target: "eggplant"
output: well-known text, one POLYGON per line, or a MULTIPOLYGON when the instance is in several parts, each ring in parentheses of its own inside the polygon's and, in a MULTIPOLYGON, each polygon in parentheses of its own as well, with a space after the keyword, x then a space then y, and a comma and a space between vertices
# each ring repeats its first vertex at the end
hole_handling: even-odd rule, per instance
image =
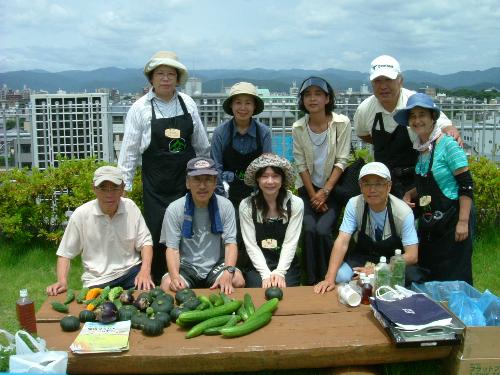
POLYGON ((124 291, 120 294, 119 298, 120 302, 124 305, 129 305, 134 303, 134 299, 133 292, 128 291, 124 291))
POLYGON ((95 310, 96 320, 102 323, 106 324, 111 323, 117 320, 118 318, 118 310, 115 304, 112 302, 106 301, 108 302, 105 302, 101 305, 95 310))
POLYGON ((150 304, 149 300, 144 296, 140 297, 139 297, 134 301, 133 305, 142 311, 146 310, 146 308, 148 308, 150 304))

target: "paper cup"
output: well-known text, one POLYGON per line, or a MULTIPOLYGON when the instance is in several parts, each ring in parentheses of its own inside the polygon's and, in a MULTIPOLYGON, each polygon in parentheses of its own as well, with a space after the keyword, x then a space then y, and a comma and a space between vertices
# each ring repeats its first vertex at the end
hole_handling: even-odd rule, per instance
POLYGON ((352 307, 355 307, 359 305, 361 301, 361 295, 354 290, 350 285, 346 284, 347 285, 342 286, 339 291, 339 297, 341 302, 352 307))

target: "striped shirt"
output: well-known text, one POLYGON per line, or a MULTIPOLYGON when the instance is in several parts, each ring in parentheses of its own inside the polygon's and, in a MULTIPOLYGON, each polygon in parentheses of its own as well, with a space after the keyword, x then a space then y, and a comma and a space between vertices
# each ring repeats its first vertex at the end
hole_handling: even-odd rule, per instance
POLYGON ((176 92, 171 100, 167 102, 157 96, 151 87, 148 93, 140 98, 132 105, 127 114, 125 122, 125 131, 118 162, 118 167, 123 171, 125 186, 125 190, 131 191, 134 177, 137 166, 141 164, 141 154, 149 147, 151 140, 151 105, 153 97, 154 99, 154 106, 156 119, 169 118, 182 115, 183 111, 178 99, 178 95, 181 95, 185 103, 187 110, 192 117, 194 128, 191 140, 192 144, 197 156, 209 156, 210 146, 206 132, 198 112, 196 104, 191 97, 183 93, 176 92))
MULTIPOLYGON (((447 135, 443 135, 441 139, 437 142, 434 154, 434 159, 432 167, 433 176, 444 195, 450 199, 458 200, 458 185, 453 173, 458 169, 468 166, 467 158, 464 151, 453 138, 447 135)), ((429 166, 430 158, 430 153, 420 153, 416 168, 416 173, 422 176, 426 174, 429 166)))

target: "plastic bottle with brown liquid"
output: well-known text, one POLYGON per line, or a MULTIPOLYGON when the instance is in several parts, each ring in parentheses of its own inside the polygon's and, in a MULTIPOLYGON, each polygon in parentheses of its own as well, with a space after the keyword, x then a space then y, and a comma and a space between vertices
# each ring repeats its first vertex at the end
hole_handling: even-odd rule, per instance
POLYGON ((20 327, 27 332, 37 334, 35 310, 34 302, 28 297, 28 293, 27 289, 21 289, 19 293, 20 297, 17 301, 16 306, 17 317, 19 322, 20 327))

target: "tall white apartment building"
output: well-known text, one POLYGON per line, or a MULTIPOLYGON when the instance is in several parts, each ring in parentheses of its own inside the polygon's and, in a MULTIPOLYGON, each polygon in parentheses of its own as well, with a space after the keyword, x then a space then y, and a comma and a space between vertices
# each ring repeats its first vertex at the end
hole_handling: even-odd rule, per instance
POLYGON ((63 94, 36 94, 31 96, 32 124, 32 143, 33 165, 42 169, 52 166, 57 166, 58 158, 63 157, 75 159, 94 157, 98 160, 113 162, 114 158, 113 142, 111 121, 108 120, 108 93, 89 93, 63 94))

